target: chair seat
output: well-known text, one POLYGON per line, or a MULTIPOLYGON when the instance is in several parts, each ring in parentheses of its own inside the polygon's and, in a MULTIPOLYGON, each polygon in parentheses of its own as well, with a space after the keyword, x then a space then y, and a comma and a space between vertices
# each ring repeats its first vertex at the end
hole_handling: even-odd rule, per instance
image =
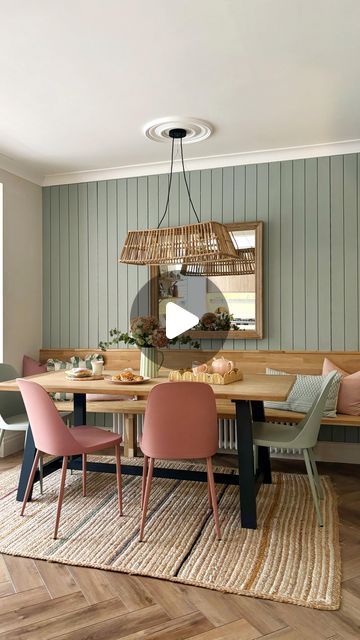
POLYGON ((301 430, 298 426, 283 425, 277 423, 253 422, 253 439, 255 446, 276 447, 291 446, 291 444, 298 436, 301 430))
POLYGON ((76 440, 79 445, 79 453, 83 452, 89 453, 101 449, 114 446, 122 441, 121 436, 95 427, 83 426, 78 426, 71 430, 72 437, 76 440))
POLYGON ((27 417, 26 413, 22 413, 24 414, 19 414, 5 418, 4 417, 4 422, 0 425, 0 429, 19 431, 26 431, 28 427, 29 421, 28 417, 27 417))
MULTIPOLYGON (((0 429, 12 431, 26 431, 29 424, 29 420, 26 413, 20 414, 4 418, 4 422, 0 424, 0 429)), ((60 412, 60 416, 63 418, 69 417, 71 414, 71 412, 60 412)))

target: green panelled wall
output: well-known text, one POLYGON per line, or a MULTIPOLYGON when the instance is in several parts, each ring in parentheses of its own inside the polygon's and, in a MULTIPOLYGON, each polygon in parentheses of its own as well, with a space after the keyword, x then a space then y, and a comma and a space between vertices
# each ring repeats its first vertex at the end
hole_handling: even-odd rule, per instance
MULTIPOLYGON (((202 220, 211 219, 226 222, 264 220, 264 340, 229 340, 227 346, 241 349, 360 350, 359 308, 360 304, 359 276, 360 240, 359 208, 360 164, 358 154, 193 171, 188 173, 192 198, 202 220)), ((147 268, 118 264, 117 259, 128 229, 140 229, 157 226, 165 204, 168 175, 143 177, 48 187, 43 189, 44 281, 43 347, 96 347, 112 327, 127 328, 130 309, 137 291, 147 281, 147 268)), ((180 173, 174 176, 169 212, 164 224, 177 225, 192 221, 187 195, 180 173)), ((335 430, 331 437, 340 440, 357 438, 357 430, 335 430)), ((206 346, 216 347, 216 341, 207 341, 206 346)))

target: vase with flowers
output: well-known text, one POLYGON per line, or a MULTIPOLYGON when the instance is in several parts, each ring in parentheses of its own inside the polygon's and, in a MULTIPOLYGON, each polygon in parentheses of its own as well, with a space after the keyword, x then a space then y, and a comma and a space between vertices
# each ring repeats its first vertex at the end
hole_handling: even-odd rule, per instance
POLYGON ((165 328, 160 325, 158 319, 153 316, 139 316, 131 320, 129 332, 122 332, 115 328, 109 331, 110 340, 100 342, 99 347, 103 350, 113 347, 119 347, 119 343, 138 346, 141 352, 140 361, 140 375, 151 378, 156 376, 164 358, 163 353, 158 350, 177 344, 187 344, 194 348, 200 348, 200 343, 194 340, 188 335, 184 335, 171 339, 167 338, 165 328))

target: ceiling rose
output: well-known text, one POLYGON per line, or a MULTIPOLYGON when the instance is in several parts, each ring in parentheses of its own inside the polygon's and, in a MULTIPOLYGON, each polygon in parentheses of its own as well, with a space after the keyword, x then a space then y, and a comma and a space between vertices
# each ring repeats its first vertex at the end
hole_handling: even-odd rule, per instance
POLYGON ((144 128, 144 133, 150 140, 158 142, 168 142, 171 137, 169 134, 169 130, 180 128, 186 130, 186 136, 183 140, 184 144, 199 142, 208 138, 213 133, 213 128, 210 123, 200 119, 192 118, 188 118, 173 116, 174 117, 160 118, 146 124, 144 128))

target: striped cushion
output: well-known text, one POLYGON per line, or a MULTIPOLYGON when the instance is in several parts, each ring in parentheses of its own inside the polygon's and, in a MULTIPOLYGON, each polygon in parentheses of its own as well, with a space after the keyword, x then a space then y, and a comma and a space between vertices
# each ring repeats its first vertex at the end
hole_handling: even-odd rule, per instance
MULTIPOLYGON (((268 401, 263 403, 266 407, 279 409, 296 412, 306 413, 310 410, 313 403, 320 393, 322 384, 326 377, 321 375, 302 375, 298 374, 294 385, 288 397, 287 401, 283 402, 272 402, 268 401)), ((324 416, 331 417, 336 417, 336 412, 337 400, 340 383, 342 378, 341 374, 336 375, 330 388, 329 394, 325 405, 324 416)), ((266 373, 270 375, 288 375, 288 373, 267 368, 266 373)))

